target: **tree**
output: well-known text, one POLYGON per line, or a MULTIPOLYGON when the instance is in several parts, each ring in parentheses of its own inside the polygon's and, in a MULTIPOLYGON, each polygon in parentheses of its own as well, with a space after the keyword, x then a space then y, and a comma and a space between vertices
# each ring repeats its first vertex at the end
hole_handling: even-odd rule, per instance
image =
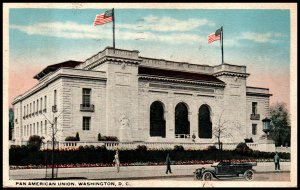
MULTIPOLYGON (((47 118, 45 114, 43 113, 44 116, 48 121, 51 126, 51 132, 52 149, 51 153, 52 151, 52 157, 51 155, 52 162, 51 160, 52 164, 52 174, 51 178, 54 179, 54 151, 55 147, 56 139, 55 137, 57 132, 59 131, 57 127, 58 121, 58 119, 64 111, 64 109, 63 109, 60 114, 56 117, 56 114, 54 113, 58 112, 53 110, 53 119, 51 121, 47 118)), ((47 144, 48 146, 48 141, 47 144)))
POLYGON ((9 108, 9 140, 12 140, 12 134, 14 126, 14 113, 12 108, 9 108))
POLYGON ((270 138, 274 140, 276 146, 281 146, 281 145, 285 146, 286 144, 290 145, 291 135, 290 124, 290 120, 288 111, 285 103, 277 103, 273 106, 271 106, 270 111, 271 118, 271 123, 270 138))
POLYGON ((223 110, 218 119, 218 121, 215 127, 213 128, 212 133, 214 137, 218 140, 218 146, 221 151, 222 149, 222 139, 225 138, 233 138, 233 132, 236 131, 240 132, 241 128, 241 125, 236 121, 223 120, 222 117, 224 110, 223 110))
POLYGON ((37 135, 33 135, 29 137, 28 143, 27 145, 30 150, 39 151, 43 140, 44 138, 45 137, 41 137, 37 135))
POLYGON ((80 141, 79 133, 77 131, 76 136, 76 140, 79 141, 80 141))

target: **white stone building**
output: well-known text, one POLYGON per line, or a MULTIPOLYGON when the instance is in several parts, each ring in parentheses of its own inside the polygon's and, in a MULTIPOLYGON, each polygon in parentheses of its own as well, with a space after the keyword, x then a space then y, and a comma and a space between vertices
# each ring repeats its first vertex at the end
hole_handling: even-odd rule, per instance
POLYGON ((243 142, 245 138, 253 138, 254 142, 258 142, 260 138, 264 133, 262 119, 269 117, 269 90, 265 88, 250 87, 246 85, 246 80, 249 75, 246 71, 246 66, 226 64, 214 66, 177 62, 153 58, 140 57, 138 51, 121 50, 108 47, 83 62, 69 61, 49 66, 33 77, 40 82, 28 91, 14 99, 13 104, 15 119, 14 137, 17 144, 27 141, 32 134, 43 136, 49 141, 51 137, 51 123, 57 118, 57 130, 56 139, 63 142, 67 136, 74 136, 78 131, 81 141, 96 141, 99 133, 103 136, 117 136, 121 142, 141 141, 146 142, 175 142, 180 143, 191 142, 194 133, 196 143, 215 143, 216 139, 213 132, 223 123, 228 135, 222 138, 222 142, 243 142))

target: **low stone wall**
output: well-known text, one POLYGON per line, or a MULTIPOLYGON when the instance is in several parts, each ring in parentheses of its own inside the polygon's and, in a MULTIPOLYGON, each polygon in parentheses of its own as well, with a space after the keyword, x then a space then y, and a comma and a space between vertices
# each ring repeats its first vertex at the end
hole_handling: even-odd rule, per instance
POLYGON ((283 152, 290 153, 291 152, 291 148, 289 147, 275 147, 275 151, 279 152, 283 152))
MULTIPOLYGON (((57 144, 56 143, 55 147, 61 149, 77 149, 81 146, 89 146, 93 145, 94 147, 101 146, 106 146, 107 150, 124 149, 130 150, 131 149, 135 149, 140 145, 145 145, 149 150, 154 149, 174 149, 174 146, 179 145, 183 146, 185 150, 201 150, 206 149, 210 146, 216 146, 218 149, 218 144, 216 143, 199 143, 195 142, 191 143, 166 142, 128 142, 106 141, 99 141, 97 142, 93 141, 89 142, 73 141, 62 141, 57 144)), ((275 145, 273 144, 268 144, 268 146, 265 146, 265 144, 253 143, 247 143, 247 144, 252 150, 256 150, 270 152, 275 152, 275 145)), ((222 145, 222 149, 225 150, 231 150, 235 149, 238 144, 239 143, 223 143, 222 145)), ((43 149, 47 149, 45 148, 51 149, 53 143, 49 142, 48 141, 48 146, 44 144, 42 148, 43 149)), ((286 151, 280 150, 278 148, 278 152, 284 152, 286 151)))

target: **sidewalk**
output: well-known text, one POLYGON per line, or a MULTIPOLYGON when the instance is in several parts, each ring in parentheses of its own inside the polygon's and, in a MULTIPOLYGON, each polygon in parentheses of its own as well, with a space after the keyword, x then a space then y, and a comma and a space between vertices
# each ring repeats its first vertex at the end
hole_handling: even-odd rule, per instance
MULTIPOLYGON (((177 177, 193 177, 193 173, 197 168, 206 167, 210 167, 210 163, 205 165, 171 165, 172 170, 173 174, 165 174, 166 166, 127 166, 121 167, 119 173, 116 172, 116 168, 112 167, 101 167, 79 168, 58 168, 58 178, 61 179, 76 180, 80 179, 99 180, 121 180, 144 179, 174 178, 175 181, 177 177)), ((23 169, 21 170, 10 170, 10 179, 45 179, 46 169, 23 169)), ((258 173, 262 173, 275 172, 274 167, 274 163, 270 162, 266 162, 262 163, 259 163, 252 168, 258 173)), ((290 172, 290 162, 281 162, 281 172, 290 172)), ((51 169, 48 169, 47 173, 51 173, 51 169)))

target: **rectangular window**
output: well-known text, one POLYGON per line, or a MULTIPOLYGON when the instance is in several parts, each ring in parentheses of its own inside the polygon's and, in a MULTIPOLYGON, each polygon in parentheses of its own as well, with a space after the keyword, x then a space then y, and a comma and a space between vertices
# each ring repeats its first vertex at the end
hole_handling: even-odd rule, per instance
POLYGON ((252 124, 252 135, 256 135, 257 133, 257 124, 252 124))
POLYGON ((30 102, 30 115, 32 112, 32 104, 30 102))
POLYGON ((37 125, 37 134, 39 134, 39 124, 38 121, 36 127, 37 125))
POLYGON ((33 114, 35 111, 35 100, 33 103, 33 114))
POLYGON ((39 100, 37 100, 37 104, 36 109, 37 107, 36 112, 40 111, 39 110, 39 100))
POLYGON ((252 114, 255 114, 253 115, 257 114, 257 102, 252 102, 252 114))
POLYGON ((26 111, 27 115, 29 115, 29 108, 27 103, 27 113, 26 111))
POLYGON ((30 124, 30 133, 29 133, 31 137, 32 133, 32 124, 30 124))
POLYGON ((46 110, 47 107, 47 96, 45 96, 44 99, 44 106, 46 110))
POLYGON ((35 134, 36 133, 35 128, 35 123, 33 123, 33 132, 32 130, 33 133, 31 134, 35 134))
POLYGON ((54 90, 54 105, 56 105, 57 99, 57 92, 58 91, 54 90))
POLYGON ((42 104, 42 100, 44 99, 40 98, 40 110, 41 112, 43 108, 42 104))
POLYGON ((25 117, 26 115, 26 106, 24 106, 24 111, 23 109, 24 115, 25 117))
POLYGON ((83 117, 83 130, 90 130, 90 125, 91 117, 83 117))
POLYGON ((44 134, 43 127, 43 122, 42 121, 40 122, 41 134, 44 134))
POLYGON ((91 93, 91 89, 83 88, 82 95, 82 101, 83 107, 90 107, 91 93))
POLYGON ((47 120, 45 120, 45 135, 47 135, 47 120))

